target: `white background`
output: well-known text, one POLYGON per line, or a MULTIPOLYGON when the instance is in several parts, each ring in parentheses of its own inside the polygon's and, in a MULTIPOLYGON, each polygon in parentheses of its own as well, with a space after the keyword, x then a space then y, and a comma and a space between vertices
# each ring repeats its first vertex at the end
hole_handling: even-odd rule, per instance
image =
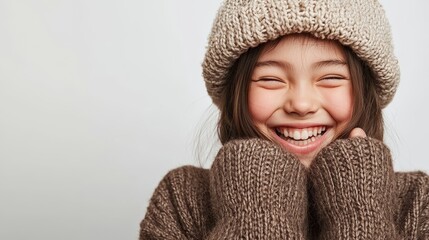
MULTIPOLYGON (((206 94, 201 74, 201 64, 210 27, 220 1, 182 0, 115 0, 0 0, 0 238, 9 240, 34 239, 92 240, 137 239, 140 222, 155 187, 168 170, 184 164, 199 164, 194 155, 194 143, 201 128, 212 132, 216 118, 215 110, 206 94)), ((400 1, 384 0, 385 9, 391 21, 396 51, 401 63, 402 81, 395 99, 385 112, 387 128, 386 140, 394 155, 396 170, 429 170, 427 151, 429 130, 428 99, 429 80, 427 76, 429 49, 428 16, 429 2, 421 0, 400 1)), ((212 140, 202 145, 211 145, 212 140)))

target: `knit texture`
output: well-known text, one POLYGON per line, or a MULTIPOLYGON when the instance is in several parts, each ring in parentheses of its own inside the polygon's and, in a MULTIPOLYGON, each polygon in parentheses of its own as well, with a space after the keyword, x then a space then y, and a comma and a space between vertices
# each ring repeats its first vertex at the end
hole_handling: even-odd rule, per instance
POLYGON ((317 217, 321 230, 320 239, 387 239, 391 240, 398 239, 394 224, 393 211, 396 198, 394 174, 389 151, 382 142, 368 138, 354 138, 345 140, 338 140, 323 149, 310 168, 309 174, 311 181, 311 191, 316 207, 317 217))
POLYGON ((317 38, 335 40, 346 46, 350 47, 373 71, 377 79, 378 93, 382 107, 385 107, 392 99, 396 91, 400 75, 398 62, 394 54, 391 36, 390 27, 382 7, 377 0, 225 0, 219 10, 211 31, 203 64, 203 74, 208 92, 214 103, 218 106, 220 96, 224 91, 227 73, 237 59, 250 48, 255 47, 266 42, 288 34, 299 33, 308 33, 317 38))
POLYGON ((208 239, 306 239, 307 197, 307 180, 305 170, 297 158, 285 152, 278 146, 271 142, 259 139, 237 140, 225 144, 216 158, 210 171, 210 191, 216 225, 208 239))
POLYGON ((303 169, 297 159, 274 145, 262 140, 239 140, 224 144, 210 170, 187 166, 173 170, 161 181, 150 201, 146 214, 141 224, 140 239, 382 239, 409 239, 418 240, 429 239, 429 176, 421 172, 403 173, 393 173, 390 152, 383 143, 370 138, 364 139, 357 139, 336 140, 321 151, 308 171, 303 169))
POLYGON ((165 176, 155 191, 151 200, 150 206, 148 207, 145 219, 141 224, 140 239, 161 239, 165 240, 190 239, 200 240, 206 237, 213 224, 209 193, 209 177, 206 170, 190 166, 185 166, 172 171, 165 176))

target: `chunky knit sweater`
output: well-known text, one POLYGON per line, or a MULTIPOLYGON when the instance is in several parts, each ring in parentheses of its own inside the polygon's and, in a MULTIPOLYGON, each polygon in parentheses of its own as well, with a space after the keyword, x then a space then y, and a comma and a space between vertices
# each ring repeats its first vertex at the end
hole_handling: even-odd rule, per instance
POLYGON ((226 144, 221 148, 210 169, 187 166, 173 170, 166 175, 153 194, 145 217, 141 223, 140 239, 330 239, 429 239, 429 176, 421 172, 403 173, 394 173, 389 149, 382 142, 369 138, 354 138, 335 141, 323 149, 316 157, 309 169, 305 168, 294 155, 287 153, 273 143, 259 139, 235 140, 226 144))

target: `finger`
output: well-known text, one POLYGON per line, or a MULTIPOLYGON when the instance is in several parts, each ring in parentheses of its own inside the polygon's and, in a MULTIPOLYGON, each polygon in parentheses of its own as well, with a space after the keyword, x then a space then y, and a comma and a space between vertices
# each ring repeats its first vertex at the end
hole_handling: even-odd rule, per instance
POLYGON ((360 128, 355 128, 350 132, 349 136, 350 138, 361 137, 363 138, 367 137, 367 136, 364 130, 360 128))

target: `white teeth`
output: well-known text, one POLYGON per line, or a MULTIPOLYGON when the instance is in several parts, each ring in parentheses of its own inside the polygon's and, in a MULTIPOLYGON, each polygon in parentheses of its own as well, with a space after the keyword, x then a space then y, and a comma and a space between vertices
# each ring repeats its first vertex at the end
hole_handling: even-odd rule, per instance
POLYGON ((314 142, 316 137, 326 130, 326 126, 322 126, 324 127, 317 127, 301 129, 285 128, 278 128, 277 131, 284 134, 282 135, 287 138, 293 139, 302 143, 302 142, 307 143, 314 142), (307 141, 301 141, 303 140, 309 140, 307 141))
POLYGON ((297 130, 295 130, 293 136, 294 139, 296 140, 300 140, 301 138, 301 133, 297 130))
POLYGON ((286 137, 288 137, 289 136, 288 131, 288 129, 284 129, 283 131, 283 135, 286 137))
POLYGON ((307 130, 305 128, 301 133, 301 139, 304 140, 308 139, 309 135, 307 130))

